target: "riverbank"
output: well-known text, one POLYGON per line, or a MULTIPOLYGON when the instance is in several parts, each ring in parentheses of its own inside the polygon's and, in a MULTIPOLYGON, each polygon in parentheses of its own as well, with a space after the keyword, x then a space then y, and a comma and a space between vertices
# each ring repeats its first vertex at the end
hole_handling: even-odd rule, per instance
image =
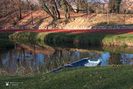
POLYGON ((37 75, 28 77, 13 76, 9 77, 5 76, 0 76, 0 87, 3 89, 40 89, 108 89, 131 89, 133 88, 132 84, 133 86, 133 71, 132 66, 110 66, 106 67, 92 67, 82 68, 64 69, 57 73, 52 73, 37 75), (6 86, 6 82, 10 83, 6 86))
POLYGON ((47 44, 47 45, 54 46, 52 45, 57 46, 64 46, 62 45, 66 46, 69 45, 77 47, 82 45, 95 46, 111 46, 128 47, 132 47, 133 45, 133 38, 132 40, 133 35, 128 33, 129 32, 120 33, 120 31, 117 32, 119 33, 113 33, 107 32, 109 33, 102 32, 98 31, 100 32, 91 32, 93 33, 89 32, 57 32, 59 33, 53 32, 36 33, 34 32, 20 32, 14 33, 14 34, 10 36, 10 39, 16 42, 25 43, 35 44, 43 46, 47 44))
POLYGON ((11 33, 13 32, 0 32, 0 48, 6 48, 13 47, 13 43, 9 40, 9 35, 13 34, 11 33))
MULTIPOLYGON (((133 27, 133 14, 111 14, 111 13, 107 15, 108 14, 94 14, 78 13, 70 12, 71 17, 67 23, 64 16, 64 12, 61 12, 61 19, 55 22, 56 23, 51 22, 53 21, 51 17, 46 13, 42 10, 38 10, 36 11, 32 11, 32 17, 30 14, 31 12, 29 12, 23 13, 22 17, 23 17, 22 19, 17 21, 15 25, 13 24, 14 20, 9 16, 3 17, 5 18, 0 19, 1 24, 1 28, 3 29, 7 28, 5 29, 47 29, 45 28, 52 29, 132 29, 133 27), (54 24, 51 24, 52 23, 54 24)), ((15 20, 15 17, 14 18, 15 20)))

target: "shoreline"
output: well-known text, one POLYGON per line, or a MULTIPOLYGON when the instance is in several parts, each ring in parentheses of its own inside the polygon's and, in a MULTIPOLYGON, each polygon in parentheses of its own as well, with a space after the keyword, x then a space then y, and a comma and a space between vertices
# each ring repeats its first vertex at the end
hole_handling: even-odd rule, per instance
POLYGON ((47 45, 55 45, 59 46, 66 45, 70 45, 77 46, 77 47, 81 45, 98 46, 107 46, 114 47, 112 46, 129 47, 133 47, 132 31, 126 32, 125 31, 119 32, 119 30, 115 32, 115 31, 113 32, 109 31, 108 33, 108 29, 106 32, 102 31, 100 31, 100 30, 96 32, 92 30, 92 31, 89 32, 85 31, 84 32, 78 31, 70 31, 66 32, 68 31, 63 31, 55 32, 57 31, 49 32, 44 32, 40 33, 34 32, 18 32, 11 35, 10 34, 10 39, 16 42, 24 43, 28 43, 40 45, 42 46, 46 44, 47 45))

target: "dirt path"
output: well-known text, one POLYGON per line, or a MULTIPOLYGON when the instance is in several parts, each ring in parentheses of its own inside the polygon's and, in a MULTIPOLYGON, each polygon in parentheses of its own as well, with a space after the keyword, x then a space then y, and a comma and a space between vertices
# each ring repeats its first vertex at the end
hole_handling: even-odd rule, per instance
POLYGON ((119 29, 113 30, 115 29, 111 30, 113 29, 107 30, 103 29, 99 30, 100 29, 96 30, 97 29, 89 30, 80 29, 82 30, 76 30, 70 29, 68 30, 64 29, 66 30, 61 29, 57 29, 53 30, 54 29, 50 30, 51 29, 47 30, 46 29, 44 30, 37 30, 39 29, 35 30, 22 30, 18 29, 20 30, 0 30, 0 32, 38 32, 36 33, 45 32, 50 32, 55 33, 60 32, 71 33, 75 34, 73 33, 106 33, 119 34, 126 33, 133 34, 133 29, 119 29))

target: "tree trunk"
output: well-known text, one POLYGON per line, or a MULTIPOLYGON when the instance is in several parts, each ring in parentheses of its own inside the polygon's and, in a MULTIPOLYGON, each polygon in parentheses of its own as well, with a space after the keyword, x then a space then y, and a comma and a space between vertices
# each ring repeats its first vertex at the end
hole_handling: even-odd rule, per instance
POLYGON ((32 25, 34 25, 34 20, 32 12, 32 8, 30 4, 29 0, 27 0, 28 6, 30 8, 30 12, 32 21, 32 25))
POLYGON ((21 4, 21 0, 19 0, 19 20, 22 19, 22 11, 21 4))
POLYGON ((42 3, 43 10, 53 18, 53 22, 54 21, 58 19, 60 19, 60 13, 57 6, 57 0, 52 0, 46 1, 40 0, 41 5, 42 3))
POLYGON ((58 19, 60 19, 60 12, 59 12, 56 2, 57 4, 56 0, 55 1, 55 8, 57 15, 58 19))
POLYGON ((44 11, 48 14, 54 19, 55 19, 54 15, 53 15, 45 3, 43 3, 43 7, 44 11))

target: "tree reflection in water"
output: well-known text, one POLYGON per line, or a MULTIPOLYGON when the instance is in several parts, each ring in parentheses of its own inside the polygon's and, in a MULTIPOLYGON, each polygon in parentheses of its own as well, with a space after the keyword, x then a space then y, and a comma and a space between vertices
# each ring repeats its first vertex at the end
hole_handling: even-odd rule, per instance
POLYGON ((111 57, 110 56, 109 64, 112 64, 110 65, 115 64, 117 65, 122 63, 121 62, 120 60, 121 58, 121 53, 110 53, 111 57))
POLYGON ((91 58, 99 58, 103 59, 100 61, 102 61, 101 65, 104 66, 115 64, 122 64, 120 63, 127 64, 132 64, 133 56, 132 56, 133 54, 120 53, 106 52, 95 50, 79 49, 67 48, 54 48, 54 50, 43 48, 38 47, 34 45, 33 47, 31 46, 27 46, 23 47, 18 45, 18 46, 13 49, 10 49, 5 51, 4 49, 2 50, 0 50, 0 73, 12 75, 18 74, 19 75, 23 75, 41 73, 47 72, 54 69, 55 68, 62 66, 66 64, 68 64, 86 57, 91 58))

